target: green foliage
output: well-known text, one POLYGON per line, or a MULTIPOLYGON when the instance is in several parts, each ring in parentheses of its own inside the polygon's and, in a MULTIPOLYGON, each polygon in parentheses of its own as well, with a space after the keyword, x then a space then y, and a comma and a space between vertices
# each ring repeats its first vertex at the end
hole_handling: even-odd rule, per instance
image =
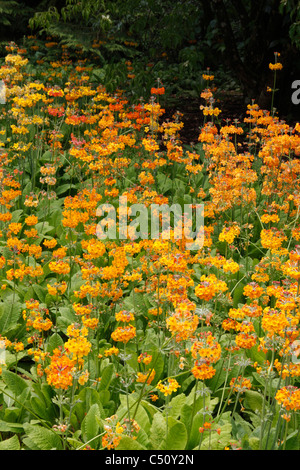
POLYGON ((289 15, 291 23, 289 30, 289 34, 293 44, 299 49, 300 47, 300 3, 296 0, 281 0, 280 10, 283 15, 285 13, 289 15))
POLYGON ((16 8, 20 7, 19 6, 19 3, 15 1, 11 0, 7 1, 1 1, 0 4, 0 24, 4 25, 5 26, 11 26, 13 20, 16 14, 16 8))
POLYGON ((66 5, 59 10, 55 6, 51 6, 47 11, 36 11, 29 23, 30 27, 34 29, 37 28, 60 39, 71 47, 79 47, 87 51, 91 50, 93 39, 99 39, 108 29, 111 22, 103 0, 79 2, 76 0, 67 0, 66 5))
POLYGON ((14 40, 28 33, 28 22, 30 18, 34 13, 34 9, 26 4, 26 2, 11 0, 5 1, 0 1, 0 22, 1 28, 0 37, 0 41, 6 41, 14 40))

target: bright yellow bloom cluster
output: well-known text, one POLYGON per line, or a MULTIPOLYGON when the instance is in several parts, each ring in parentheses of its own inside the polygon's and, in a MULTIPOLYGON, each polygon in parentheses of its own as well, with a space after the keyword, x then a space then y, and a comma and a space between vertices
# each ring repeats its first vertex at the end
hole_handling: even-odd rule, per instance
POLYGON ((172 393, 177 391, 178 388, 180 388, 180 386, 176 380, 172 378, 168 378, 166 382, 164 384, 161 380, 157 383, 156 388, 158 390, 165 396, 171 395, 172 393))
POLYGON ((240 230, 239 226, 235 223, 230 226, 225 226, 219 235, 219 241, 224 242, 224 241, 228 243, 228 244, 232 244, 237 236, 240 234, 240 230))
POLYGON ((226 292, 228 288, 226 282, 218 279, 213 273, 207 276, 203 275, 200 279, 200 283, 195 287, 195 295, 201 299, 205 300, 209 300, 213 298, 217 294, 226 292))

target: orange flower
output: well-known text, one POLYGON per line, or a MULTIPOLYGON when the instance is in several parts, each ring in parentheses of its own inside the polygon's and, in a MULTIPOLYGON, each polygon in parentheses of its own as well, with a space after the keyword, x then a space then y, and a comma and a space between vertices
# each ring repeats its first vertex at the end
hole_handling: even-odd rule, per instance
POLYGON ((216 373, 216 369, 214 369, 212 365, 204 363, 203 364, 199 364, 196 362, 194 367, 190 370, 196 379, 203 380, 212 378, 215 374, 216 373))
POLYGON ((299 411, 300 409, 300 389, 294 386, 286 386, 277 391, 277 392, 275 396, 276 401, 284 407, 287 411, 292 410, 299 411))
POLYGON ((230 382, 230 386, 234 392, 237 392, 242 393, 247 390, 249 390, 252 386, 251 381, 247 378, 241 376, 237 377, 239 378, 233 377, 230 382))
POLYGON ((138 372, 137 375, 137 382, 140 383, 145 383, 145 382, 149 385, 150 385, 154 378, 156 373, 154 369, 152 369, 150 373, 150 371, 144 373, 138 372))
POLYGON ((136 329, 133 325, 129 325, 127 326, 117 327, 115 331, 111 334, 112 339, 117 342, 122 342, 126 344, 127 342, 136 336, 136 329))
POLYGON ((250 283, 244 287, 243 292, 245 296, 250 298, 251 299, 256 299, 260 297, 261 297, 264 292, 264 289, 256 283, 255 282, 251 282, 253 283, 250 283))
POLYGON ((250 349, 256 344, 257 338, 255 334, 250 334, 242 332, 241 332, 236 335, 235 341, 238 347, 241 348, 246 349, 250 349))
POLYGON ((73 383, 73 379, 74 361, 69 358, 70 357, 58 349, 54 349, 50 365, 44 370, 47 376, 47 380, 48 384, 53 386, 57 389, 67 390, 73 383))
POLYGON ((156 88, 152 87, 151 90, 151 94, 154 95, 161 95, 165 93, 165 88, 163 87, 156 88))
POLYGON ((38 221, 38 219, 35 215, 31 215, 26 218, 25 219, 26 226, 27 225, 29 226, 36 225, 38 221))

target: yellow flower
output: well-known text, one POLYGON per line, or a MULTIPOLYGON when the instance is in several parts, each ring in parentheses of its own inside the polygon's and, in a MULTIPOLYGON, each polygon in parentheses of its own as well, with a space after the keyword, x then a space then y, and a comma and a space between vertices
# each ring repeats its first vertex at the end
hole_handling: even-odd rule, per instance
POLYGON ((280 63, 279 62, 272 64, 273 63, 269 63, 269 69, 273 71, 277 70, 281 70, 283 67, 284 66, 280 63))
POLYGON ((168 378, 166 383, 165 384, 160 380, 156 386, 157 389, 166 396, 170 395, 174 392, 176 392, 179 387, 180 389, 180 386, 176 380, 172 378, 168 378))

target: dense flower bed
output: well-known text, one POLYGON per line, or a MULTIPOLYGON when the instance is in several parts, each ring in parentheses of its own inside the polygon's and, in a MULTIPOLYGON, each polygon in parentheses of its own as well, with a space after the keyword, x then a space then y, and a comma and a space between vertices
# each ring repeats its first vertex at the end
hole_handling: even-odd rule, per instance
POLYGON ((65 47, 55 61, 31 65, 24 50, 12 45, 0 69, 0 78, 5 84, 5 103, 1 105, 0 139, 0 274, 1 278, 0 307, 0 427, 0 449, 236 449, 299 449, 299 338, 300 226, 299 219, 300 125, 291 128, 272 113, 250 104, 244 122, 221 122, 221 109, 215 106, 212 74, 204 73, 207 86, 202 95, 204 120, 196 146, 184 147, 180 140, 181 122, 179 113, 166 122, 160 100, 164 93, 163 85, 153 86, 150 102, 130 103, 121 89, 110 95, 104 85, 91 81, 92 65, 83 60, 72 61, 65 47), (130 209, 134 205, 204 205, 204 241, 200 249, 187 249, 189 240, 172 229, 169 237, 131 237, 135 216, 130 209), (98 236, 100 204, 120 212, 120 196, 127 197, 128 236, 104 239, 98 236))

